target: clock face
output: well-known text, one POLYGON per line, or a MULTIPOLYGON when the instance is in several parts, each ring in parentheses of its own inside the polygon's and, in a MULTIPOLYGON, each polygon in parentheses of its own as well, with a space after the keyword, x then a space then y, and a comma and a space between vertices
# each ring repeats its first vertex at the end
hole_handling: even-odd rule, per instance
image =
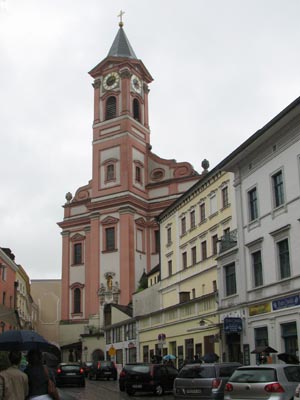
POLYGON ((113 89, 118 86, 119 82, 119 76, 117 72, 113 72, 105 76, 103 83, 103 86, 105 90, 108 90, 113 89))
POLYGON ((140 94, 142 90, 142 83, 140 79, 135 75, 132 75, 131 80, 131 86, 134 91, 140 94))

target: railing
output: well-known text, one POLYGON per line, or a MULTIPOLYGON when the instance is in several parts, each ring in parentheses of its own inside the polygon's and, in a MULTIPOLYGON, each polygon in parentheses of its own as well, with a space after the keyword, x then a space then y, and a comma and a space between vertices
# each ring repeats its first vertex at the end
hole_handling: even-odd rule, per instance
POLYGON ((229 232, 220 238, 219 243, 219 253, 222 253, 236 246, 237 242, 237 229, 234 230, 229 232))

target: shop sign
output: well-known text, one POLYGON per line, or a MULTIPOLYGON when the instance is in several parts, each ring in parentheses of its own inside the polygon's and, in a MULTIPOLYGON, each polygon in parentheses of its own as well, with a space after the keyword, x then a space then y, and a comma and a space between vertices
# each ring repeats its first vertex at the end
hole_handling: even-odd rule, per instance
POLYGON ((242 320, 241 318, 233 317, 226 317, 224 320, 224 332, 227 333, 238 333, 242 332, 242 320))
POLYGON ((249 307, 249 316, 254 316, 260 314, 271 312, 271 304, 269 303, 263 303, 261 304, 249 307))
POLYGON ((300 295, 295 295, 287 297, 272 301, 272 306, 274 311, 285 308, 299 306, 300 304, 300 295))

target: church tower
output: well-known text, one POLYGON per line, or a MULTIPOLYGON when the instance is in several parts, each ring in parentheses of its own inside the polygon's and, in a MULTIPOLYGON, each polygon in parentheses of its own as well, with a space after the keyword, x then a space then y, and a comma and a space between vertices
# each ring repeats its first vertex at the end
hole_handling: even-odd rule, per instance
POLYGON ((137 289, 143 273, 148 272, 159 264, 159 228, 155 217, 201 178, 189 163, 163 159, 151 152, 148 104, 149 85, 153 79, 150 73, 135 53, 120 22, 119 29, 106 58, 93 68, 89 73, 93 79, 94 101, 92 178, 88 184, 79 188, 74 197, 68 192, 64 209, 64 220, 58 224, 62 229, 63 246, 62 269, 62 297, 61 324, 64 328, 61 337, 63 343, 71 342, 78 338, 78 332, 90 323, 93 318, 102 326, 102 311, 105 304, 112 303, 127 305, 131 302, 131 296, 137 289))

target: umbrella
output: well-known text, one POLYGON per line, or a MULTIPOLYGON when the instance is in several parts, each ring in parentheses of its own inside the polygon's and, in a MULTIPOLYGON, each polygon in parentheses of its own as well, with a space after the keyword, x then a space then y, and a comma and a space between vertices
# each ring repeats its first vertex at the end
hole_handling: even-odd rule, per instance
POLYGON ((0 334, 0 351, 12 351, 10 350, 28 351, 33 349, 37 349, 41 351, 53 353, 59 356, 60 352, 59 348, 45 339, 45 338, 34 331, 28 330, 9 330, 11 331, 6 331, 0 334))
POLYGON ((263 353, 263 352, 267 354, 272 353, 277 353, 278 351, 269 346, 258 346, 250 353, 252 354, 256 354, 263 353))
POLYGON ((295 355, 287 353, 281 353, 277 355, 278 359, 281 359, 279 360, 283 361, 288 364, 299 364, 299 359, 295 355))
POLYGON ((206 363, 213 363, 218 361, 219 360, 219 356, 215 353, 209 353, 205 354, 202 358, 201 356, 201 360, 205 362, 206 363))
POLYGON ((163 360, 175 360, 176 358, 176 356, 170 354, 166 354, 168 355, 163 356, 163 360))

